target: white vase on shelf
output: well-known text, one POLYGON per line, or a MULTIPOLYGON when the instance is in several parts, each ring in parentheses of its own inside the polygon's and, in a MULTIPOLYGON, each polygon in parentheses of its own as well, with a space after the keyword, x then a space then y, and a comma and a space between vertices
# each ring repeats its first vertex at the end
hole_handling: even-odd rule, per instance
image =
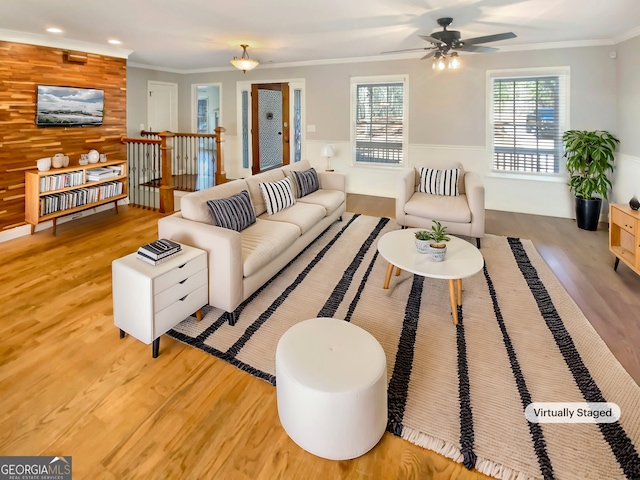
POLYGON ((48 171, 51 167, 52 162, 51 157, 46 157, 44 158, 38 159, 36 162, 38 170, 41 171, 48 171))

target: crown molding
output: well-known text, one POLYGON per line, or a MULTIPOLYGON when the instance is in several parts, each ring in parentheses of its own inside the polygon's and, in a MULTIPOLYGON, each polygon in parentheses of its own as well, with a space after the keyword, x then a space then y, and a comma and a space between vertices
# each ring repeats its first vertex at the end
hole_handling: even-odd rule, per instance
POLYGON ((637 27, 621 34, 613 38, 616 44, 629 40, 638 36, 640 36, 640 26, 637 27))
POLYGON ((102 45, 68 39, 63 37, 53 37, 45 35, 36 34, 0 29, 0 41, 28 44, 68 50, 74 50, 88 53, 127 59, 133 51, 107 45, 102 45))
MULTIPOLYGON (((378 55, 362 57, 354 57, 303 61, 276 63, 261 63, 257 69, 286 68, 359 63, 417 59, 425 55, 426 51, 378 55)), ((583 41, 560 42, 507 46, 501 46, 498 53, 552 49, 588 47, 608 45, 609 46, 615 43, 611 40, 587 40, 583 41)), ((215 72, 238 71, 232 67, 216 67, 200 69, 176 69, 155 65, 148 65, 129 62, 129 66, 180 74, 211 73, 215 72)))

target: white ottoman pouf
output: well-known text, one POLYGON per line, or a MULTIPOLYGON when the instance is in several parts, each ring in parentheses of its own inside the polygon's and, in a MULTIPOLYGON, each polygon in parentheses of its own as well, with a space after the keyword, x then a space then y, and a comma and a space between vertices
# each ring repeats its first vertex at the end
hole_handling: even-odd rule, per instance
POLYGON ((367 452, 377 444, 386 429, 387 421, 387 371, 385 354, 379 343, 370 333, 348 322, 331 318, 316 318, 299 323, 287 330, 278 343, 276 354, 276 381, 278 413, 283 427, 292 440, 306 451, 326 459, 339 460, 355 458, 367 452))

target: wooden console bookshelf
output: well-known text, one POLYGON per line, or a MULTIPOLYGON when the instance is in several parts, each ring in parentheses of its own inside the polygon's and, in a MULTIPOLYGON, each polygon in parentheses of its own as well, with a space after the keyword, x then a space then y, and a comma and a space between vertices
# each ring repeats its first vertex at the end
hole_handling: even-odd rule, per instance
POLYGON ((614 268, 616 271, 620 260, 636 273, 640 275, 640 211, 632 210, 629 206, 620 204, 610 204, 609 229, 609 249, 616 257, 614 268))
POLYGON ((92 163, 85 165, 76 165, 60 168, 52 168, 47 171, 32 170, 25 172, 25 221, 31 225, 31 234, 33 234, 36 225, 49 220, 53 220, 53 235, 56 234, 57 218, 113 202, 117 213, 117 201, 128 197, 127 162, 123 160, 112 160, 106 162, 92 163), (88 181, 86 172, 100 167, 121 167, 121 173, 117 176, 95 181, 88 181), (65 179, 71 186, 55 187, 56 183, 61 183, 65 179), (120 188, 116 182, 122 184, 120 188))

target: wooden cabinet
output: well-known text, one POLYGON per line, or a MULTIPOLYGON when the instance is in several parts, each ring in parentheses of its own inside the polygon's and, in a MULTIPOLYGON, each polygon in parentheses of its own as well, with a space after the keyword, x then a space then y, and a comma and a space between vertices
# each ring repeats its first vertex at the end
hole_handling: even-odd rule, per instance
POLYGON ((114 202, 117 211, 117 201, 128 197, 127 172, 127 161, 112 160, 93 164, 71 166, 43 171, 27 170, 25 181, 25 221, 31 225, 32 235, 36 225, 48 220, 53 220, 53 234, 56 235, 56 224, 57 218, 108 203, 114 202), (115 176, 93 181, 87 178, 87 171, 103 167, 112 168, 117 171, 115 176))
POLYGON ((154 266, 137 259, 135 252, 112 262, 112 283, 114 318, 114 323, 120 330, 120 337, 123 338, 125 332, 147 344, 152 343, 152 355, 155 359, 158 355, 160 336, 196 311, 198 319, 201 319, 201 308, 208 303, 208 272, 206 251, 182 244, 182 253, 161 264, 154 266))
POLYGON ((640 274, 640 212, 633 210, 627 205, 615 204, 610 205, 609 247, 610 251, 615 254, 616 258, 614 268, 617 269, 620 260, 636 273, 640 274))

